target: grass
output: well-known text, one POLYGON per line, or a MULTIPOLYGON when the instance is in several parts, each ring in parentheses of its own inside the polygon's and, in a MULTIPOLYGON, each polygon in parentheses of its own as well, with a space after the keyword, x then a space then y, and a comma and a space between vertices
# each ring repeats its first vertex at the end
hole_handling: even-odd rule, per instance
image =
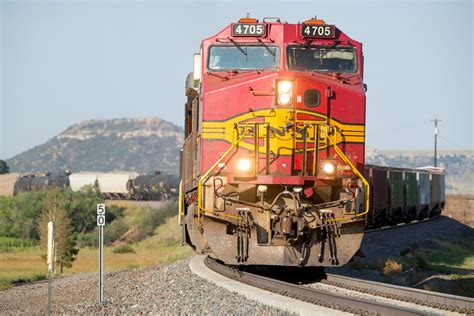
MULTIPOLYGON (((113 253, 117 247, 105 247, 104 260, 105 271, 135 268, 160 264, 168 264, 177 260, 183 259, 189 256, 193 253, 189 247, 185 246, 181 246, 180 238, 181 234, 181 229, 177 224, 177 215, 168 219, 154 231, 154 235, 142 241, 135 244, 131 247, 135 252, 113 253)), ((38 246, 26 248, 12 248, 11 252, 3 253, 0 257, 0 290, 9 287, 11 283, 33 280, 39 276, 46 274, 47 270, 45 262, 40 258, 41 250, 38 246)), ((94 248, 82 248, 73 264, 72 268, 65 269, 65 274, 98 271, 98 249, 94 248)))
POLYGON ((115 254, 132 253, 136 253, 133 247, 129 246, 131 245, 120 245, 113 248, 112 251, 115 254))
POLYGON ((468 273, 474 273, 474 245, 472 236, 468 236, 465 238, 460 238, 450 242, 437 239, 433 239, 433 246, 429 248, 422 248, 415 250, 416 254, 420 257, 427 263, 429 268, 436 271, 447 273, 459 273, 459 271, 464 271, 468 273))
POLYGON ((420 245, 417 244, 401 251, 400 257, 404 270, 411 269, 411 278, 414 283, 421 282, 431 275, 441 275, 439 280, 430 281, 425 285, 425 289, 443 292, 470 297, 474 297, 474 242, 474 233, 469 233, 455 239, 449 240, 433 239, 428 243, 420 245))
POLYGON ((33 247, 37 244, 34 240, 28 239, 23 239, 19 238, 11 237, 0 236, 0 252, 5 252, 10 251, 10 248, 16 248, 14 247, 24 248, 33 247))
POLYGON ((19 282, 20 283, 29 280, 35 280, 37 275, 39 275, 47 273, 46 264, 41 260, 40 256, 41 252, 39 247, 31 247, 29 248, 12 248, 10 252, 4 253, 0 256, 0 288, 4 289, 9 287, 11 283, 19 282))

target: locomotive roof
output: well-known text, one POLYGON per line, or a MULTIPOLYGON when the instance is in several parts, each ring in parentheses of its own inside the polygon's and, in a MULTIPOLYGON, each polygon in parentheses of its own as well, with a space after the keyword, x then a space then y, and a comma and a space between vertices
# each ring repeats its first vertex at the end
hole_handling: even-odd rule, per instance
POLYGON ((256 43, 263 42, 267 44, 271 42, 295 43, 308 44, 335 44, 347 44, 355 46, 361 46, 361 43, 351 38, 341 30, 335 24, 327 24, 324 20, 310 19, 302 22, 290 23, 282 21, 278 18, 271 18, 265 17, 262 21, 252 18, 243 18, 237 21, 231 23, 225 27, 215 35, 203 40, 203 43, 211 41, 223 41, 231 39, 237 42, 242 42, 255 41, 256 43), (243 35, 237 36, 234 32, 233 27, 238 24, 243 25, 263 25, 265 28, 265 34, 256 36, 248 35, 243 35), (314 36, 302 35, 302 28, 306 25, 317 27, 322 26, 329 26, 334 27, 334 34, 329 37, 323 37, 316 35, 314 36))

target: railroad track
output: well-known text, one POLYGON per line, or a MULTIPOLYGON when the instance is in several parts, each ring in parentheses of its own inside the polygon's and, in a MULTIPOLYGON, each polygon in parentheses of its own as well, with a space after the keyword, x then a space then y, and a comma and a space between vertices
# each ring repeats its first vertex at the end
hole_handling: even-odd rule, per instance
MULTIPOLYGON (((242 271, 236 268, 227 266, 207 257, 205 261, 206 266, 212 270, 231 279, 278 294, 320 306, 360 315, 413 315, 432 314, 421 310, 393 303, 391 304, 362 298, 338 294, 328 291, 295 284, 282 281, 252 273, 242 271)), ((368 294, 392 299, 447 311, 470 314, 474 312, 474 299, 402 287, 328 274, 323 283, 368 294)))
POLYGON ((371 281, 332 274, 326 274, 326 279, 321 280, 322 283, 363 293, 416 304, 433 308, 470 315, 474 315, 474 299, 466 297, 452 295, 448 294, 405 287, 390 284, 371 281))

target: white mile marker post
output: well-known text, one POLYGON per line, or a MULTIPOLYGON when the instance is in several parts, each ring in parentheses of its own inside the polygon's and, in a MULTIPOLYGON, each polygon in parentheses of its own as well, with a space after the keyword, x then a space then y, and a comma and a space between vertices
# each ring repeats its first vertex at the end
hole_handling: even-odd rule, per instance
POLYGON ((54 272, 54 260, 55 256, 54 251, 54 222, 49 220, 48 224, 47 255, 48 278, 48 315, 51 315, 51 298, 52 294, 51 291, 51 275, 53 270, 54 272))
POLYGON ((104 303, 104 264, 103 251, 104 237, 105 215, 105 204, 97 204, 97 225, 99 228, 99 303, 102 304, 104 303))

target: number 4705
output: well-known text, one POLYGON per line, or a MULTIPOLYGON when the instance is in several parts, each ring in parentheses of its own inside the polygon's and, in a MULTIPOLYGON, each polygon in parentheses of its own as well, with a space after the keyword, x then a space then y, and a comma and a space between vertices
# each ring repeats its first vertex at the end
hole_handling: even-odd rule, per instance
POLYGON ((331 26, 319 26, 309 25, 311 26, 306 26, 304 30, 303 29, 303 33, 309 36, 330 36, 331 34, 331 26))
POLYGON ((253 24, 241 24, 237 25, 234 31, 237 34, 263 34, 264 32, 264 26, 260 24, 257 25, 253 24))

